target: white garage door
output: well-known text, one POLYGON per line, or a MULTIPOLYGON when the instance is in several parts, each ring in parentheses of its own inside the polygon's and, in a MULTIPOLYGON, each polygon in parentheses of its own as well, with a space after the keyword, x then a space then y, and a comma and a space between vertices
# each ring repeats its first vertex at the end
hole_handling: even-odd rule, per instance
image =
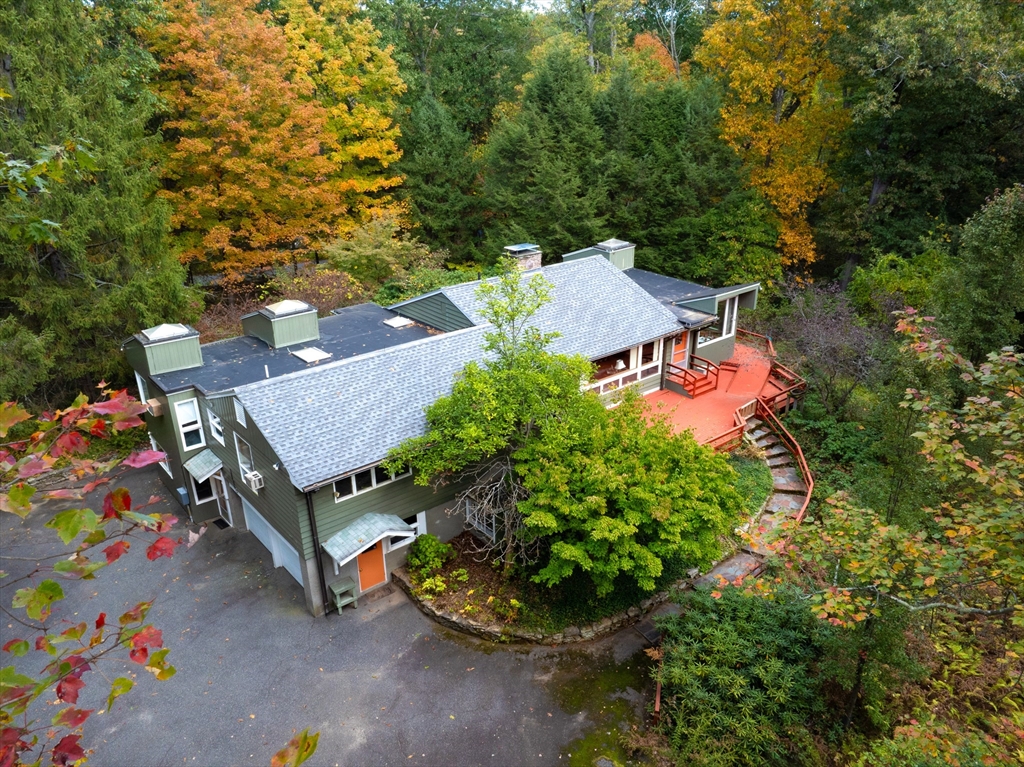
POLYGON ((301 571, 301 561, 297 552, 270 524, 266 519, 261 516, 251 504, 242 498, 242 503, 247 527, 272 554, 274 567, 284 567, 295 579, 300 585, 302 584, 301 571))

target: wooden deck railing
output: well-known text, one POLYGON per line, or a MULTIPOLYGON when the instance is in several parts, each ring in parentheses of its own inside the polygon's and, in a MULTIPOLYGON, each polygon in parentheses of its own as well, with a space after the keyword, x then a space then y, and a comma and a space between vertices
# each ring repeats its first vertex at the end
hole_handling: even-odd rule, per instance
POLYGON ((666 363, 668 378, 682 386, 691 396, 696 396, 699 387, 709 381, 712 383, 709 389, 717 389, 720 372, 720 366, 711 361, 696 355, 690 355, 691 368, 687 368, 671 362, 666 363))

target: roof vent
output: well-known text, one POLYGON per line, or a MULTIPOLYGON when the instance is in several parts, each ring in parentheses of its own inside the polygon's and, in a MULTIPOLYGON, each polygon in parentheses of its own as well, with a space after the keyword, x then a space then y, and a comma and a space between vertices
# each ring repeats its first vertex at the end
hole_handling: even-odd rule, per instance
POLYGON ((504 250, 513 258, 516 259, 518 268, 523 271, 540 268, 542 264, 542 254, 538 244, 522 243, 521 244, 505 246, 504 250))
POLYGON ((293 351, 290 353, 307 364, 314 363, 318 363, 324 360, 331 358, 332 354, 315 347, 306 347, 302 349, 293 351))
POLYGON ((242 324, 245 334, 261 339, 272 348, 280 348, 316 340, 320 337, 316 308, 302 301, 291 299, 285 299, 242 317, 242 324))
POLYGON ((203 362, 200 348, 198 331, 188 325, 164 323, 141 331, 126 342, 123 347, 130 365, 138 372, 152 376, 202 366, 203 362))
POLYGON ((625 241, 613 238, 602 242, 594 246, 597 250, 602 251, 606 258, 614 265, 623 270, 633 268, 634 266, 635 245, 625 241))

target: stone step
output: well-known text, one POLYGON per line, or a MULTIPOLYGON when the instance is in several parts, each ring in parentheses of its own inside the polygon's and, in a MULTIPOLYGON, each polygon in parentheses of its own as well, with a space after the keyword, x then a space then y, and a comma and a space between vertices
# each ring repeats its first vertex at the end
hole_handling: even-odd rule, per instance
POLYGON ((760 559, 749 553, 742 551, 722 562, 696 581, 694 585, 708 585, 714 587, 720 586, 721 579, 731 582, 740 577, 748 575, 762 564, 760 559))
POLYGON ((758 429, 762 425, 762 421, 756 418, 752 417, 746 421, 745 428, 746 432, 752 432, 758 429))
POLYGON ((757 428, 751 432, 751 436, 755 441, 763 439, 772 434, 769 430, 762 428, 757 428))
POLYGON ((783 513, 792 516, 796 514, 802 506, 803 500, 801 496, 795 495, 788 493, 775 493, 770 499, 766 507, 766 511, 772 513, 783 513))
POLYGON ((767 461, 768 466, 772 468, 786 466, 792 464, 792 458, 787 451, 786 453, 781 454, 768 458, 767 461))
POLYGON ((784 455, 789 456, 790 454, 788 449, 783 443, 777 443, 765 449, 765 454, 767 458, 772 458, 784 455))
POLYGON ((755 444, 762 449, 767 449, 779 443, 778 438, 773 434, 769 434, 761 438, 755 438, 755 444))
POLYGON ((805 494, 808 489, 800 477, 796 469, 791 466, 782 466, 771 469, 774 480, 774 487, 777 492, 801 493, 805 494))
POLYGON ((770 514, 763 514, 755 528, 751 530, 749 539, 744 547, 745 550, 762 557, 766 556, 771 553, 767 543, 769 539, 774 538, 772 531, 785 519, 784 515, 775 516, 770 514))

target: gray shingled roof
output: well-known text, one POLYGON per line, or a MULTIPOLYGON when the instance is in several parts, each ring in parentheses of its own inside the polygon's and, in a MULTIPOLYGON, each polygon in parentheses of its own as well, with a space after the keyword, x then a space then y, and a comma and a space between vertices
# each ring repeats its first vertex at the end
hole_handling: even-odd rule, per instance
POLYGON ((468 361, 481 358, 486 327, 477 327, 435 336, 236 388, 236 395, 284 465, 294 485, 302 490, 383 459, 389 450, 406 439, 426 432, 425 408, 441 396, 450 393, 454 377, 468 361))
MULTIPOLYGON (((562 354, 580 354, 592 360, 656 338, 680 332, 679 322, 668 309, 601 255, 553 265, 523 273, 526 280, 535 273, 542 273, 552 284, 552 300, 540 308, 530 324, 545 332, 558 332, 562 335, 551 344, 550 351, 562 354)), ((481 313, 482 305, 476 296, 478 281, 443 288, 439 290, 476 325, 486 322, 481 313)))

